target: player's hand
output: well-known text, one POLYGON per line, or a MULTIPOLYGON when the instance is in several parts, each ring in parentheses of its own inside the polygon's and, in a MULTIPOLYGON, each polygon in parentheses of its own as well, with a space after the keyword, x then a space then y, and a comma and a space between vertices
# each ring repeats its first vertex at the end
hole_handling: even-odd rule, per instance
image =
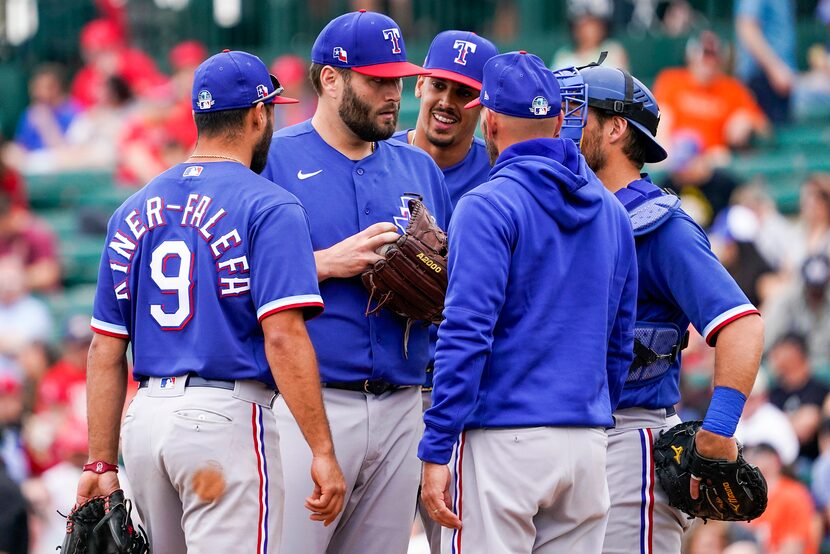
POLYGON ((381 246, 397 241, 400 236, 397 232, 394 224, 386 222, 378 222, 334 245, 329 248, 315 252, 315 259, 318 271, 318 280, 322 281, 329 278, 349 278, 360 274, 383 257, 376 252, 381 246))
POLYGON ((78 484, 76 496, 76 504, 80 505, 95 496, 105 496, 121 488, 116 472, 107 472, 100 475, 90 471, 83 471, 78 484))
POLYGON ((421 492, 421 502, 425 506, 430 517, 444 527, 458 529, 462 528, 462 523, 458 516, 451 511, 451 499, 449 489, 451 477, 449 468, 445 465, 424 462, 421 492))
POLYGON ((316 521, 322 521, 325 526, 331 525, 343 509, 346 486, 344 477, 334 454, 313 457, 311 468, 311 476, 314 483, 314 489, 311 495, 306 499, 305 506, 311 513, 310 519, 316 521))
MULTIPOLYGON (((736 461, 738 456, 738 448, 736 440, 730 437, 726 437, 701 429, 695 434, 695 450, 703 457, 715 460, 719 460, 736 461)), ((698 499, 700 479, 693 476, 690 481, 690 494, 693 499, 698 499)))

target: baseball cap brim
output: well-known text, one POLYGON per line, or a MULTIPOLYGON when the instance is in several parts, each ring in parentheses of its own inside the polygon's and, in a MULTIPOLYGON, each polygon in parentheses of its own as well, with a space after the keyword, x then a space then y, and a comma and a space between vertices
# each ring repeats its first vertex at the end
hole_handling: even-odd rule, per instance
POLYGON ((480 97, 479 97, 466 104, 464 107, 466 109, 470 109, 481 105, 480 97))
POLYGON ((442 69, 426 69, 429 73, 429 77, 444 79, 452 81, 474 89, 480 91, 482 87, 482 83, 474 79, 456 72, 442 69))
POLYGON ((431 73, 430 71, 410 62, 402 61, 356 67, 350 67, 354 71, 366 75, 374 77, 389 78, 399 78, 420 75, 427 75, 431 73))
POLYGON ((255 100, 254 104, 261 102, 275 104, 294 104, 299 103, 298 99, 282 96, 280 95, 283 89, 278 80, 273 74, 270 74, 272 85, 274 89, 270 94, 262 98, 255 100))
POLYGON ((640 131, 642 135, 646 138, 645 151, 646 156, 644 161, 648 163, 657 163, 665 160, 668 156, 667 151, 661 146, 650 132, 641 124, 630 119, 626 118, 628 122, 640 131))

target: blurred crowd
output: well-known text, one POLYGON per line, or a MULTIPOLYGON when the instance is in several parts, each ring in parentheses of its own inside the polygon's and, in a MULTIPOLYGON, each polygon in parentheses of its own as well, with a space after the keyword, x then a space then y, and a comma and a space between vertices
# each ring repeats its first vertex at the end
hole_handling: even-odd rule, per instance
MULTIPOLYGON (((737 431, 748 458, 762 468, 770 488, 769 506, 764 516, 748 525, 713 522, 694 526, 686 538, 686 553, 815 553, 830 536, 830 208, 830 174, 814 173, 802 181, 798 213, 784 216, 762 183, 742 181, 728 169, 733 156, 749 152, 792 120, 830 121, 830 56, 827 43, 809 47, 807 68, 799 72, 795 62, 796 20, 792 3, 778 0, 735 0, 735 38, 731 44, 710 30, 709 24, 686 0, 652 1, 571 0, 568 4, 571 43, 547 54, 553 68, 595 62, 601 52, 608 52, 607 65, 629 67, 627 50, 613 37, 638 26, 670 36, 687 37, 684 65, 665 68, 655 77, 653 89, 662 111, 660 138, 670 152, 668 161, 651 169, 660 183, 682 196, 684 208, 708 231, 714 252, 763 314, 767 331, 764 365, 737 431)), ((25 176, 83 170, 111 170, 118 185, 137 188, 168 167, 187 158, 196 141, 190 101, 193 71, 209 54, 197 41, 183 41, 169 52, 169 75, 129 40, 129 32, 118 20, 103 18, 87 23, 79 37, 84 66, 71 77, 63 66, 48 61, 34 69, 29 85, 30 103, 0 157, 0 498, 0 552, 52 552, 61 539, 64 521, 58 512, 70 509, 80 466, 86 460, 85 365, 91 335, 86 314, 57 322, 43 298, 62 289, 59 247, 54 232, 29 208, 25 176)), ((695 335, 683 355, 683 419, 700 418, 705 412, 710 392, 714 353, 695 335)), ((315 111, 316 98, 306 79, 307 61, 291 54, 274 59, 271 68, 289 95, 303 102, 277 110, 276 129, 305 120, 315 111)), ((830 26, 830 0, 820 0, 815 17, 830 26)))

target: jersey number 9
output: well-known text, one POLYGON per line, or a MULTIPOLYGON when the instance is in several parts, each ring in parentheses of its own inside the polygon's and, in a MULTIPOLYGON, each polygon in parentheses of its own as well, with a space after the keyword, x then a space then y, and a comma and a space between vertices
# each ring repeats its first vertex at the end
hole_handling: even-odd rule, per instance
POLYGON ((164 330, 182 330, 192 318, 192 291, 193 287, 192 274, 193 257, 185 242, 178 240, 169 240, 161 243, 153 250, 150 265, 151 277, 163 294, 176 295, 178 308, 173 312, 165 311, 163 304, 150 304, 150 311, 152 316, 164 330), (178 258, 178 270, 176 275, 167 275, 166 271, 169 259, 178 258))

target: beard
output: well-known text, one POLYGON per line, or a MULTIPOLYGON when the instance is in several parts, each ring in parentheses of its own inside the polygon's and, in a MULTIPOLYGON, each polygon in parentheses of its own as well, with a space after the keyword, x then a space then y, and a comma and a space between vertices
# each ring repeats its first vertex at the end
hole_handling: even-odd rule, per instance
POLYGON ((482 128, 486 149, 491 166, 493 166, 500 153, 495 143, 491 138, 488 132, 486 121, 482 121, 482 128))
POLYGON ((267 163, 267 159, 272 138, 273 132, 273 118, 269 117, 266 127, 262 136, 255 146, 253 151, 250 169, 257 174, 261 174, 267 163))
POLYGON ((607 164, 607 156, 600 146, 598 133, 589 133, 584 131, 580 143, 580 149, 585 159, 588 166, 596 173, 604 169, 607 164))
POLYGON ((394 133, 397 127, 399 108, 397 103, 386 105, 373 112, 372 107, 358 98, 351 86, 347 81, 344 88, 344 96, 338 111, 339 116, 346 125, 357 137, 366 142, 374 142, 389 139, 394 133), (378 124, 373 121, 380 111, 387 111, 394 107, 394 118, 387 124, 378 124))

